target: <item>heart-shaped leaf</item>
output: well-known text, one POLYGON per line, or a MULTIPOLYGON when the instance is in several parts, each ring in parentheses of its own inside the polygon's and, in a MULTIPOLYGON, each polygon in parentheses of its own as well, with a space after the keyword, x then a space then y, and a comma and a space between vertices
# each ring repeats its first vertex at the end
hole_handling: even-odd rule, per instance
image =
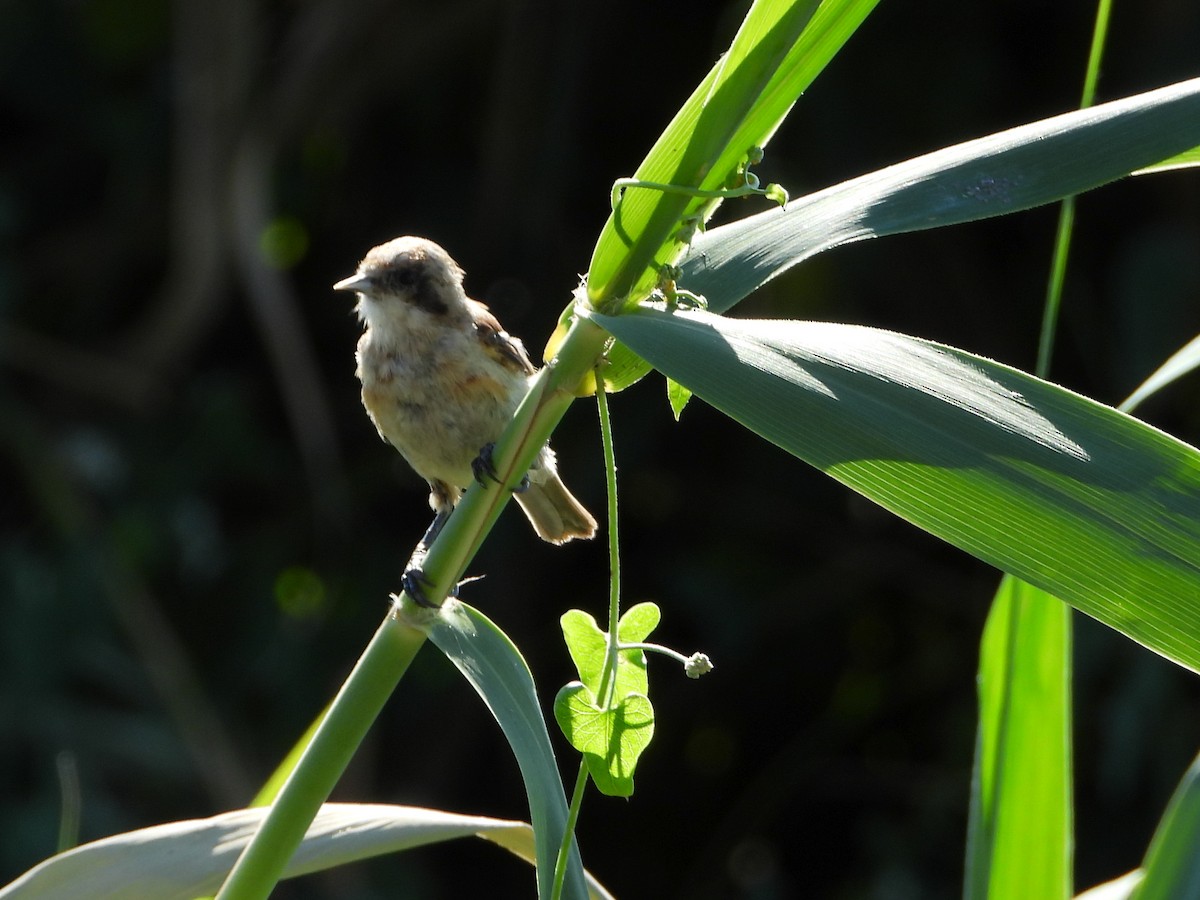
POLYGON ((633 794, 633 776, 637 761, 652 739, 654 727, 654 716, 651 702, 644 694, 629 693, 606 709, 600 707, 591 691, 580 682, 571 682, 560 691, 555 702, 555 717, 570 743, 583 754, 590 774, 598 789, 606 795, 627 797, 633 794))

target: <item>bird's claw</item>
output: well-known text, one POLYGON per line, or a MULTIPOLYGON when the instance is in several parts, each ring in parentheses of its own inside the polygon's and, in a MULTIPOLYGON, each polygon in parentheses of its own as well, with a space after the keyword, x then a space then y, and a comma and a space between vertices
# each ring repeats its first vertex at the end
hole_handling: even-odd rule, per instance
MULTIPOLYGON (((495 468, 493 457, 495 446, 494 441, 483 446, 478 456, 472 461, 471 466, 475 480, 482 485, 486 485, 486 479, 500 484, 501 480, 495 468)), ((511 490, 515 494, 523 493, 529 489, 531 483, 527 472, 522 478, 520 483, 511 490)))
POLYGON ((493 458, 495 447, 494 442, 490 442, 482 447, 477 457, 472 461, 471 466, 475 480, 482 485, 486 485, 486 478, 498 483, 500 479, 494 465, 493 458))
MULTIPOLYGON (((404 593, 408 596, 419 606, 429 609, 438 609, 440 605, 430 601, 425 590, 433 585, 432 581, 425 575, 422 569, 416 566, 410 566, 401 577, 401 585, 404 593)), ((448 596, 456 597, 458 592, 457 584, 448 592, 448 596)))

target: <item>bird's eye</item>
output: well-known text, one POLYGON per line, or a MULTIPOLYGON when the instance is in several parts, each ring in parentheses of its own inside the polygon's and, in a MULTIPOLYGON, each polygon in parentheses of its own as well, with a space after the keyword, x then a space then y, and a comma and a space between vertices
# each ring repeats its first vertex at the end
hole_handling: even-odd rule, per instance
POLYGON ((412 268, 405 268, 397 271, 394 276, 395 281, 399 286, 410 287, 417 282, 417 274, 412 268))

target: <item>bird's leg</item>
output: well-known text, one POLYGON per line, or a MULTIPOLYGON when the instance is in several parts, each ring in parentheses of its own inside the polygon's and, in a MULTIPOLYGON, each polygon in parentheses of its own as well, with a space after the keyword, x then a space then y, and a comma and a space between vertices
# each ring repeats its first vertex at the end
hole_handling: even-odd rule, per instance
MULTIPOLYGON (((421 566, 431 546, 442 530, 454 509, 455 496, 451 488, 439 481, 431 481, 430 503, 436 512, 432 522, 418 544, 407 564, 401 579, 402 590, 420 606, 428 608, 436 608, 438 604, 430 603, 424 589, 432 583, 425 575, 421 566)), ((457 590, 452 590, 451 595, 455 594, 457 590)))
POLYGON ((429 527, 420 541, 414 554, 414 560, 418 555, 423 557, 439 534, 448 520, 452 511, 452 506, 438 511, 429 527))
POLYGON ((432 479, 428 481, 430 488, 429 505, 435 512, 435 517, 417 546, 410 564, 419 564, 447 522, 461 495, 461 491, 440 480, 432 479))

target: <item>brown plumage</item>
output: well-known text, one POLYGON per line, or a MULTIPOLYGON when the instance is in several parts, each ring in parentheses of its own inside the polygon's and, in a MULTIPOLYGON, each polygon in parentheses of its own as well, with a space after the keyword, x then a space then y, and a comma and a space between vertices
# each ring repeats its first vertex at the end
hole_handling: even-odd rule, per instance
MULTIPOLYGON (((462 270, 439 244, 419 237, 400 237, 369 250, 354 275, 334 285, 335 290, 358 292, 357 312, 366 327, 356 349, 363 404, 383 439, 394 446, 431 488, 430 505, 441 517, 450 512, 474 477, 473 461, 499 437, 523 397, 536 370, 519 340, 507 334, 485 305, 465 296, 462 270)), ((558 476, 554 452, 546 445, 528 472, 529 487, 515 496, 540 538, 555 544, 594 536, 598 524, 569 491, 558 476)))

